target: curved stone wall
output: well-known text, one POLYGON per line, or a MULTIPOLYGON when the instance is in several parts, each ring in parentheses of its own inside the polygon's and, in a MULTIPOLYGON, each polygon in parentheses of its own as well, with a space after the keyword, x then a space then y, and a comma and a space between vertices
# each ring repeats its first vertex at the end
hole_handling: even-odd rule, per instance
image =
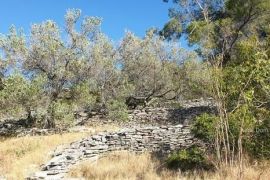
POLYGON ((27 178, 32 180, 35 179, 62 179, 67 173, 72 166, 78 163, 83 160, 91 160, 95 161, 98 157, 105 153, 112 151, 121 150, 126 150, 138 152, 147 151, 168 153, 172 151, 187 147, 193 144, 200 143, 193 136, 190 132, 189 126, 179 125, 164 126, 154 127, 153 126, 135 129, 124 129, 119 132, 111 133, 100 133, 76 142, 71 143, 69 147, 60 151, 55 151, 52 156, 51 160, 43 166, 40 172, 36 172, 33 176, 27 178))

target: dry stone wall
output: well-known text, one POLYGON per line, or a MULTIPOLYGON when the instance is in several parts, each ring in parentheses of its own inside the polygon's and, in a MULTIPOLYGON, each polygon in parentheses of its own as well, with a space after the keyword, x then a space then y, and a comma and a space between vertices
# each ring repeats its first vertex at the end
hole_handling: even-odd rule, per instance
POLYGON ((181 108, 177 109, 171 108, 145 108, 140 110, 136 110, 132 111, 129 115, 130 122, 136 122, 139 124, 144 124, 142 123, 151 124, 156 124, 166 125, 171 124, 169 125, 178 124, 190 124, 194 118, 195 117, 203 113, 214 113, 214 110, 215 111, 213 107, 203 106, 199 106, 197 107, 181 108))
MULTIPOLYGON (((170 125, 183 124, 188 125, 195 117, 204 113, 208 113, 215 114, 216 110, 214 101, 211 99, 197 99, 193 100, 189 100, 181 102, 181 107, 176 108, 154 107, 148 107, 140 109, 129 110, 129 122, 113 122, 118 124, 119 126, 130 127, 138 126, 142 127, 146 125, 170 125)), ((88 124, 104 124, 113 123, 109 120, 107 118, 103 118, 98 116, 94 116, 88 119, 86 113, 79 113, 78 118, 81 124, 87 123, 88 124)))
MULTIPOLYGON (((199 99, 195 100, 183 101, 181 104, 181 108, 175 108, 153 107, 147 107, 142 109, 130 110, 129 113, 129 121, 127 122, 112 121, 106 118, 99 115, 94 115, 93 117, 89 118, 87 113, 83 112, 76 113, 76 123, 78 127, 85 125, 83 124, 94 125, 113 124, 122 127, 143 127, 146 125, 162 125, 189 124, 193 118, 203 113, 215 113, 215 107, 213 101, 210 99, 199 99)), ((27 127, 27 123, 26 120, 20 120, 16 121, 12 120, 7 120, 0 123, 0 136, 7 136, 46 135, 53 134, 61 132, 67 132, 71 129, 64 128, 58 129, 47 129, 31 128, 27 127)))
POLYGON ((141 152, 146 151, 168 153, 172 151, 186 147, 199 142, 200 141, 196 140, 190 132, 189 126, 180 125, 163 126, 155 127, 151 126, 142 128, 128 129, 124 129, 119 132, 111 133, 102 133, 86 138, 82 140, 71 143, 69 147, 59 151, 56 150, 53 154, 51 160, 43 166, 40 172, 36 172, 33 176, 27 178, 30 180, 45 179, 60 179, 64 178, 69 170, 73 165, 77 164, 83 160, 90 160, 94 161, 98 159, 98 157, 112 151, 125 150, 136 152, 141 152))

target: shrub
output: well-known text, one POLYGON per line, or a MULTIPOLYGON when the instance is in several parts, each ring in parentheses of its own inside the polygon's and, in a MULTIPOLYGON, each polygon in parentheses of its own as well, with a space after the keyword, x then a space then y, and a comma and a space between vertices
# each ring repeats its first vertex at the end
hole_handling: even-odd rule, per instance
POLYGON ((91 93, 90 84, 91 83, 85 82, 84 82, 77 85, 72 88, 72 95, 74 99, 72 103, 73 103, 74 109, 75 110, 79 111, 80 110, 87 110, 91 111, 95 105, 95 104, 97 100, 97 94, 91 93))
POLYGON ((256 158, 263 159, 270 159, 270 119, 267 119, 263 121, 262 124, 256 126, 254 130, 253 136, 248 142, 248 148, 250 155, 256 158))
POLYGON ((39 107, 42 106, 44 98, 43 99, 42 82, 43 82, 42 78, 38 77, 35 78, 31 81, 24 77, 20 74, 17 73, 12 75, 5 79, 4 80, 4 87, 0 92, 0 117, 3 116, 8 118, 12 117, 17 118, 24 118, 25 114, 29 114, 31 111, 35 110, 39 107))
POLYGON ((61 101, 56 101, 58 102, 54 102, 52 106, 53 110, 53 117, 55 121, 56 124, 60 126, 69 126, 73 124, 74 122, 74 117, 73 110, 71 105, 65 102, 61 101))
POLYGON ((110 100, 107 105, 108 109, 108 117, 113 120, 122 121, 127 121, 128 119, 128 113, 126 104, 122 101, 118 100, 110 100))
POLYGON ((170 168, 176 169, 180 169, 182 171, 203 170, 211 170, 214 168, 213 164, 207 161, 204 155, 204 151, 198 147, 194 145, 186 149, 176 152, 169 156, 169 157, 167 160, 167 166, 170 168))
POLYGON ((213 115, 210 115, 206 113, 203 114, 197 117, 196 118, 192 126, 191 131, 195 136, 195 137, 200 139, 204 141, 205 142, 213 142, 215 137, 215 126, 217 122, 217 117, 213 115))

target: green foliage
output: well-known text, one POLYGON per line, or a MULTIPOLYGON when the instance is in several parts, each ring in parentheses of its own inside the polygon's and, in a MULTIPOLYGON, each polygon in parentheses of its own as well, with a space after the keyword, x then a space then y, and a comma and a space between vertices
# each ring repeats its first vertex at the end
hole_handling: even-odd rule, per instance
POLYGON ((74 122, 74 115, 73 110, 71 105, 63 101, 56 101, 51 104, 50 109, 52 111, 51 115, 53 116, 54 122, 54 123, 60 127, 71 126, 74 122))
POLYGON ((25 79, 22 75, 18 74, 15 74, 5 79, 4 84, 5 84, 4 89, 0 91, 0 104, 2 115, 14 117, 22 117, 22 116, 25 112, 29 113, 29 111, 34 110, 35 110, 39 107, 39 103, 42 103, 43 100, 42 95, 43 91, 42 89, 43 79, 40 77, 35 78, 32 82, 25 79))
POLYGON ((253 114, 250 110, 247 105, 242 105, 240 108, 235 111, 231 113, 230 112, 229 119, 230 132, 234 137, 238 137, 240 132, 240 128, 242 129, 244 133, 243 132, 244 139, 249 137, 250 134, 249 134, 255 126, 256 120, 253 114))
POLYGON ((0 82, 0 89, 6 88, 1 92, 0 99, 2 110, 10 114, 14 114, 13 111, 18 111, 18 117, 25 111, 29 114, 34 110, 37 118, 44 119, 43 125, 50 121, 49 126, 54 126, 55 122, 59 122, 62 117, 63 121, 72 119, 70 114, 77 110, 92 109, 96 101, 97 95, 101 96, 102 101, 111 96, 111 85, 115 86, 118 79, 115 68, 114 47, 110 41, 100 31, 101 19, 96 17, 85 17, 82 22, 80 33, 75 27, 81 15, 81 11, 77 9, 69 9, 65 17, 66 25, 65 29, 67 37, 63 41, 60 29, 56 23, 50 20, 37 24, 32 24, 30 36, 24 36, 20 31, 19 34, 13 26, 8 35, 0 36, 0 45, 3 55, 0 60, 1 77, 0 82), (12 75, 8 77, 4 74, 8 67, 12 75), (18 77, 14 77, 13 73, 18 71, 18 77))
POLYGON ((170 168, 176 169, 180 169, 182 171, 204 170, 213 170, 214 168, 213 164, 212 164, 206 160, 205 155, 204 157, 205 153, 203 150, 196 146, 192 146, 186 149, 182 150, 181 150, 170 155, 167 160, 167 166, 170 168))
POLYGON ((244 132, 243 136, 244 146, 251 156, 259 158, 269 158, 269 154, 270 148, 267 144, 269 143, 268 125, 270 111, 269 107, 270 101, 269 90, 270 64, 268 51, 270 47, 265 44, 267 42, 259 43, 258 37, 254 36, 247 40, 239 42, 236 47, 237 47, 238 53, 234 60, 224 71, 224 92, 227 92, 226 104, 229 110, 232 111, 229 115, 229 120, 231 132, 235 135, 235 139, 237 139, 241 126, 244 132))
POLYGON ((72 88, 72 92, 71 93, 73 98, 72 99, 72 100, 74 104, 74 110, 89 110, 93 109, 93 108, 95 104, 97 99, 97 95, 91 93, 90 83, 84 82, 81 83, 72 88))
MULTIPOLYGON (((263 122, 262 124, 258 125, 254 128, 254 133, 251 137, 248 142, 248 151, 252 157, 258 158, 261 159, 270 159, 270 122, 269 118, 264 121, 263 122)), ((269 117, 270 117, 270 113, 268 113, 268 117, 269 117)))
POLYGON ((188 98, 193 98, 210 97, 211 95, 211 88, 213 83, 212 80, 212 73, 210 67, 205 63, 197 61, 193 59, 194 60, 189 60, 185 61, 182 67, 182 73, 183 78, 181 82, 184 90, 183 89, 184 95, 188 98))
POLYGON ((129 96, 142 97, 149 97, 149 99, 156 98, 172 99, 179 96, 184 90, 182 80, 183 82, 185 77, 182 72, 184 71, 181 67, 182 63, 189 59, 193 59, 195 63, 197 56, 182 49, 175 43, 166 43, 163 38, 158 36, 152 31, 148 31, 145 37, 142 39, 129 32, 125 36, 119 50, 121 61, 122 66, 121 75, 126 78, 128 82, 134 89, 130 92, 129 96))
MULTIPOLYGON (((233 146, 238 147, 237 140, 240 134, 240 130, 242 130, 243 142, 243 146, 251 156, 256 157, 269 157, 269 154, 266 153, 269 152, 269 147, 267 144, 269 140, 268 127, 266 124, 267 120, 260 125, 256 125, 256 120, 252 111, 248 107, 247 105, 244 105, 235 111, 229 114, 229 138, 233 146)), ((202 114, 196 118, 192 126, 191 130, 195 137, 204 141, 205 142, 213 145, 215 142, 215 136, 219 121, 218 116, 206 114, 202 114)), ((264 116, 266 115, 264 111, 264 116)))
POLYGON ((108 118, 116 121, 128 121, 128 113, 126 104, 122 101, 116 100, 110 100, 107 105, 108 107, 108 118))
POLYGON ((216 116, 212 115, 210 115, 205 113, 197 117, 196 118, 192 126, 191 132, 195 135, 195 137, 199 138, 208 143, 213 143, 214 141, 216 128, 218 120, 216 116))
MULTIPOLYGON (((210 95, 215 98, 218 107, 218 117, 209 117, 205 115, 198 117, 193 128, 194 133, 203 140, 213 142, 213 131, 211 131, 214 119, 217 119, 216 132, 216 137, 220 139, 216 143, 220 149, 215 149, 225 156, 229 153, 231 157, 226 157, 226 161, 231 159, 236 154, 242 156, 237 151, 249 152, 252 157, 269 158, 269 151, 270 153, 268 127, 270 107, 270 65, 269 56, 270 33, 269 19, 270 5, 269 0, 236 0, 206 1, 184 0, 175 0, 176 7, 170 11, 170 17, 174 17, 178 19, 189 42, 196 50, 201 59, 211 64, 210 72, 210 81, 208 81, 210 95)), ((188 82, 194 81, 191 77, 188 82)), ((198 83, 193 83, 191 87, 198 83)))
POLYGON ((251 8, 253 11, 253 13, 257 14, 262 13, 270 7, 269 2, 270 1, 264 0, 228 0, 225 2, 225 6, 228 12, 234 19, 238 20, 243 18, 244 16, 245 18, 250 11, 251 8))
POLYGON ((170 9, 169 17, 177 19, 182 26, 182 34, 186 34, 189 42, 196 50, 204 60, 209 60, 215 62, 220 58, 222 58, 224 64, 232 61, 233 56, 238 54, 238 51, 235 49, 238 42, 251 37, 259 32, 267 33, 264 28, 269 22, 269 16, 268 16, 270 8, 269 0, 220 0, 206 1, 184 0, 174 0, 175 8, 170 9))
MULTIPOLYGON (((177 42, 169 43, 162 37, 158 36, 154 29, 149 30, 143 38, 137 37, 133 34, 128 32, 119 46, 115 45, 100 29, 102 19, 97 17, 85 17, 81 19, 81 9, 69 9, 65 16, 64 34, 56 22, 49 20, 31 26, 30 35, 24 35, 22 31, 17 31, 15 27, 11 27, 9 34, 0 36, 0 48, 3 56, 0 57, 0 92, 1 115, 16 115, 19 119, 23 114, 27 114, 30 120, 33 113, 38 123, 52 127, 62 121, 71 121, 73 112, 88 110, 102 111, 104 107, 108 107, 110 119, 127 119, 127 114, 124 99, 131 97, 148 97, 149 102, 152 99, 177 99, 184 93, 188 92, 188 86, 196 83, 188 83, 185 78, 185 73, 191 70, 195 66, 182 68, 182 63, 187 60, 197 60, 195 53, 180 48, 177 42), (76 28, 81 21, 80 30, 76 28)), ((178 36, 182 30, 181 24, 173 17, 166 27, 165 37, 170 33, 178 36)), ((203 82, 195 72, 202 65, 198 63, 189 79, 197 83, 203 82)), ((194 88, 199 95, 200 85, 196 84, 194 88)), ((201 77, 205 75, 202 69, 201 77)))
POLYGON ((180 37, 182 33, 182 27, 180 23, 176 18, 172 18, 170 21, 165 24, 162 30, 161 32, 160 30, 160 35, 167 39, 176 39, 180 38, 180 37))

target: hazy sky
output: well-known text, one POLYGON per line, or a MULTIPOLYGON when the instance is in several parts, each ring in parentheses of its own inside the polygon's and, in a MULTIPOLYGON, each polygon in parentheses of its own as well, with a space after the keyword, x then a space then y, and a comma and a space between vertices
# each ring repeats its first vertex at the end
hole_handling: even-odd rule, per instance
POLYGON ((26 33, 29 32, 31 24, 41 22, 50 19, 56 21, 62 29, 64 25, 64 15, 67 9, 72 8, 78 8, 82 10, 82 16, 98 16, 103 18, 102 31, 106 33, 111 38, 118 41, 124 34, 125 30, 130 30, 139 36, 143 36, 146 30, 150 27, 159 27, 161 28, 168 19, 168 8, 173 6, 171 4, 165 3, 161 0, 1 0, 0 11, 0 33, 6 33, 8 30, 11 24, 13 24, 17 27, 22 27, 26 33))

